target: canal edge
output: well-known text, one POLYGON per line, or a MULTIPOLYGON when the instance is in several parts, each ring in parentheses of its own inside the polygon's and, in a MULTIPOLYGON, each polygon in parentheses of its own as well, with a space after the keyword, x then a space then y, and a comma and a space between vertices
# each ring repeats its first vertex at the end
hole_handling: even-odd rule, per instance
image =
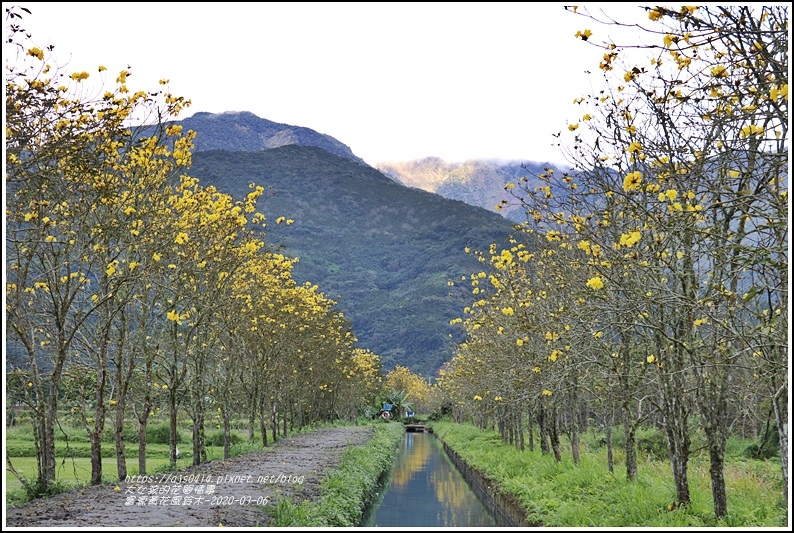
POLYGON ((472 467, 440 437, 436 434, 437 438, 441 440, 443 448, 456 467, 475 491, 484 493, 489 499, 491 504, 498 512, 504 516, 511 525, 507 527, 537 527, 541 525, 529 522, 527 512, 519 502, 515 496, 502 490, 498 483, 490 479, 480 472, 472 467))

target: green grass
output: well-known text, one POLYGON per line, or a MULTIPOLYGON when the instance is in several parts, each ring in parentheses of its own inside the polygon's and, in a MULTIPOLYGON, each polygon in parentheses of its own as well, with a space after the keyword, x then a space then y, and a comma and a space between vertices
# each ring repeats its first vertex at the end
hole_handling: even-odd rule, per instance
POLYGON ((323 480, 320 487, 320 498, 315 502, 305 501, 298 503, 285 499, 280 500, 268 509, 275 527, 357 527, 367 506, 374 496, 381 475, 390 468, 395 450, 404 434, 403 425, 396 423, 372 423, 375 433, 367 443, 362 446, 349 448, 344 454, 340 465, 323 480))
MULTIPOLYGON (((90 445, 85 429, 63 426, 56 434, 55 444, 57 459, 56 481, 59 491, 86 485, 91 480, 90 445)), ((31 481, 37 477, 37 469, 32 427, 27 423, 6 429, 6 454, 19 474, 31 481)), ((147 472, 168 471, 169 464, 169 445, 147 442, 147 472)), ((112 432, 106 432, 102 446, 103 482, 117 482, 117 470, 112 432)), ((138 475, 138 454, 137 435, 131 430, 125 429, 126 441, 125 452, 128 475, 138 475)), ((236 436, 230 449, 231 458, 262 449, 260 436, 256 435, 253 443, 249 443, 247 436, 240 432, 232 432, 236 436)), ((23 504, 27 497, 21 483, 12 473, 6 470, 6 502, 10 505, 23 504)), ((177 463, 178 470, 192 465, 192 441, 187 423, 179 427, 181 459, 177 463)), ((217 439, 216 431, 207 433, 221 446, 206 446, 208 461, 223 459, 222 439, 217 439)), ((168 423, 163 421, 151 424, 147 440, 163 440, 163 428, 167 429, 168 423)), ((341 421, 330 424, 319 424, 288 431, 288 436, 309 432, 319 427, 344 425, 341 421)))
MULTIPOLYGON (((56 482, 64 486, 73 488, 85 485, 91 480, 91 458, 70 458, 58 457, 56 465, 56 482)), ((6 500, 10 505, 24 503, 25 495, 21 482, 10 472, 6 469, 6 500)), ((29 480, 35 480, 37 473, 37 463, 35 457, 9 457, 14 467, 20 475, 29 480)), ((115 455, 102 460, 103 470, 103 481, 108 482, 116 481, 117 475, 115 455)), ((166 467, 169 463, 167 458, 147 458, 147 468, 149 472, 166 467)), ((138 475, 137 451, 135 456, 128 456, 126 462, 128 475, 138 475)))
MULTIPOLYGON (((675 500, 675 490, 669 464, 652 453, 640 454, 639 479, 633 482, 625 480, 624 453, 619 449, 615 450, 616 471, 614 475, 607 470, 606 449, 595 445, 596 439, 585 435, 580 464, 573 464, 569 449, 558 464, 551 455, 542 455, 539 450, 519 452, 515 447, 503 444, 497 432, 481 430, 471 425, 446 422, 432 422, 436 434, 462 457, 468 464, 499 484, 506 491, 515 495, 528 512, 529 520, 550 527, 692 527, 699 526, 784 527, 786 519, 786 509, 782 497, 782 478, 779 461, 748 460, 737 456, 729 457, 725 473, 728 493, 728 516, 718 521, 713 515, 707 457, 697 455, 691 459, 688 472, 692 502, 688 508, 668 510, 668 506, 675 500)), ((734 450, 744 449, 740 444, 734 450)))

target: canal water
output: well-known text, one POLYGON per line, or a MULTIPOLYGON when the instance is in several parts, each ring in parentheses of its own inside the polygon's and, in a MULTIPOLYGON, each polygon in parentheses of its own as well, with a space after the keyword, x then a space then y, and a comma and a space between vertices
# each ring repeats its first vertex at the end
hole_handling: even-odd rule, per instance
MULTIPOLYGON (((405 436, 394 460, 390 474, 361 524, 365 527, 381 526, 390 527, 488 527, 509 525, 502 520, 496 521, 493 512, 478 497, 444 451, 441 441, 431 434, 406 432, 405 436)), ((487 501, 487 496, 482 496, 483 500, 487 501)), ((497 509, 496 515, 501 516, 497 509)))

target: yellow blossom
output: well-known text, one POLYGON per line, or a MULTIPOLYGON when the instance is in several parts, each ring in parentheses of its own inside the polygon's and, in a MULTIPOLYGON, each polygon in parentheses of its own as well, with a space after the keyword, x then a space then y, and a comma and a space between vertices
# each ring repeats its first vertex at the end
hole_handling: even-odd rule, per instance
POLYGON ((620 238, 620 244, 627 247, 631 247, 639 241, 641 237, 641 231, 631 231, 627 234, 622 234, 620 238))
POLYGON ((591 278, 587 281, 587 286, 592 289, 597 290, 602 289, 604 285, 603 280, 598 276, 591 278))
POLYGON ((753 135, 760 135, 764 131, 762 127, 754 124, 751 124, 741 128, 740 133, 741 137, 746 138, 753 135))
POLYGON ((27 51, 27 54, 34 57, 39 58, 37 59, 42 60, 44 59, 44 55, 42 50, 41 49, 37 47, 33 47, 27 51))
POLYGON ((717 65, 713 67, 712 67, 710 72, 712 76, 720 78, 728 76, 728 72, 725 66, 721 65, 717 65))
POLYGON ((642 180, 642 175, 639 171, 635 171, 626 175, 623 182, 623 190, 628 191, 633 190, 638 188, 642 180))
POLYGON ((586 29, 583 31, 579 31, 578 30, 574 37, 580 38, 584 41, 587 41, 592 34, 592 32, 590 29, 586 29))

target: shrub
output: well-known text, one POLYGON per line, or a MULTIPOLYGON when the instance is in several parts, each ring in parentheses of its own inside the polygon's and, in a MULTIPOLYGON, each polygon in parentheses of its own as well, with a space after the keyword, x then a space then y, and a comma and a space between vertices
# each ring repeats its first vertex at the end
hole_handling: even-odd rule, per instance
MULTIPOLYGON (((148 427, 146 439, 147 443, 156 444, 170 444, 170 427, 169 423, 163 422, 164 423, 155 424, 148 427)), ((176 438, 176 443, 183 443, 181 432, 177 429, 176 438)))
POLYGON ((665 435, 662 431, 653 431, 637 439, 637 448, 638 452, 646 454, 657 459, 666 459, 669 455, 669 449, 667 439, 665 435))
MULTIPOLYGON (((219 447, 224 445, 224 431, 217 431, 210 434, 205 435, 205 446, 217 446, 219 447)), ((236 432, 232 431, 230 434, 230 445, 240 445, 243 441, 243 437, 236 432)))
MULTIPOLYGON (((127 426, 124 426, 122 433, 122 437, 125 442, 138 442, 138 430, 127 426)), ((108 443, 115 443, 115 431, 112 426, 105 429, 103 436, 103 442, 108 443)))

